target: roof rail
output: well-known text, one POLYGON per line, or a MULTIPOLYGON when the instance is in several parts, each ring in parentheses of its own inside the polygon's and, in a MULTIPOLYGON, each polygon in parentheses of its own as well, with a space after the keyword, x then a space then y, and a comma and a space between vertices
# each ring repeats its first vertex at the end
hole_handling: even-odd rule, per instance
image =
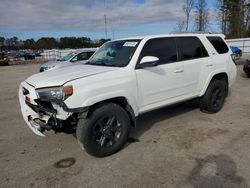
POLYGON ((181 32, 173 32, 170 34, 222 34, 217 32, 212 32, 200 31, 185 31, 181 32))

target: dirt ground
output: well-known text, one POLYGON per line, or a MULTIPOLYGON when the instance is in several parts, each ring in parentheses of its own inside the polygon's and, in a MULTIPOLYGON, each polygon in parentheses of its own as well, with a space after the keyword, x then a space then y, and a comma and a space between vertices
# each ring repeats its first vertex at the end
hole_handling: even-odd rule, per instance
POLYGON ((82 151, 74 136, 67 134, 59 134, 49 133, 47 137, 38 137, 31 131, 22 119, 17 94, 19 83, 38 70, 38 65, 14 65, 6 67, 0 67, 0 154, 0 187, 64 187, 151 187, 184 188, 250 188, 250 80, 243 74, 242 66, 238 66, 238 75, 236 83, 230 92, 223 109, 217 114, 204 114, 192 103, 185 103, 157 110, 143 115, 139 118, 137 127, 132 129, 131 135, 125 148, 116 154, 105 158, 95 158, 82 151))

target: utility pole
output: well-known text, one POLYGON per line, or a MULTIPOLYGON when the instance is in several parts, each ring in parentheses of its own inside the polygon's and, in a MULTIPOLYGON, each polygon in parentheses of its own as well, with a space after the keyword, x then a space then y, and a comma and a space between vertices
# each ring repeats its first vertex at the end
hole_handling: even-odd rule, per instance
POLYGON ((104 0, 104 17, 105 31, 105 37, 107 40, 107 22, 106 9, 106 0, 104 0))
POLYGON ((104 14, 104 18, 105 28, 105 36, 107 40, 107 19, 106 14, 104 14))

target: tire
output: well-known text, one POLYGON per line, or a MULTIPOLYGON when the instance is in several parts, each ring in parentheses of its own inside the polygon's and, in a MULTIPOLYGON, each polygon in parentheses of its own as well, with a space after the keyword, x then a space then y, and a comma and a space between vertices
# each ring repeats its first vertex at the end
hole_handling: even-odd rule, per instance
POLYGON ((91 113, 87 119, 80 119, 77 126, 76 135, 79 142, 85 149, 87 153, 93 156, 98 157, 104 157, 115 153, 121 149, 125 144, 127 140, 129 134, 130 124, 130 120, 128 115, 126 111, 120 106, 116 104, 112 103, 105 103, 100 106, 91 113))
POLYGON ((226 81, 222 80, 215 80, 211 82, 205 94, 200 100, 200 107, 201 111, 211 113, 215 113, 219 112, 222 108, 226 97, 227 95, 227 85, 226 81))
POLYGON ((246 67, 250 65, 250 63, 248 62, 244 65, 243 70, 250 79, 250 68, 246 67))

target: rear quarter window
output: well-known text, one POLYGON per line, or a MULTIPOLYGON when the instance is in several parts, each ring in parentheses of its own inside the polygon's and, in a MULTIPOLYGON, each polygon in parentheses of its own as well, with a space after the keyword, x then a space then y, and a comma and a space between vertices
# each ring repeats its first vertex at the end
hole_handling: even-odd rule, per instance
POLYGON ((207 37, 207 38, 209 41, 213 46, 217 52, 217 53, 222 54, 227 53, 229 52, 229 48, 228 47, 224 41, 221 37, 207 37))

